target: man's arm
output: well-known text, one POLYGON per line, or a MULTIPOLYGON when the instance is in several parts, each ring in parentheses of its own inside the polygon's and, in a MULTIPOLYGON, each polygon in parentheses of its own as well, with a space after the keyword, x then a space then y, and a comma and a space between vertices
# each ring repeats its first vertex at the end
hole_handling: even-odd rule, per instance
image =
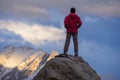
POLYGON ((68 21, 67 17, 65 17, 64 22, 64 26, 67 30, 68 26, 68 21))
POLYGON ((68 25, 66 24, 64 24, 65 28, 68 28, 68 25))
POLYGON ((79 16, 78 19, 77 27, 80 28, 82 24, 82 22, 79 16))

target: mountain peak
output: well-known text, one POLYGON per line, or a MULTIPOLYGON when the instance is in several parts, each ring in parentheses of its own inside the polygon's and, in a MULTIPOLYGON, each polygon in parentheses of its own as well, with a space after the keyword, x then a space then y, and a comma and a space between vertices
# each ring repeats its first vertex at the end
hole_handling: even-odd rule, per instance
POLYGON ((57 51, 53 50, 49 56, 50 57, 46 60, 48 61, 53 58, 59 54, 57 51))
POLYGON ((82 57, 77 57, 77 58, 73 56, 69 55, 68 58, 62 57, 58 57, 54 58, 47 62, 47 64, 41 69, 37 75, 38 76, 35 76, 33 80, 101 80, 100 78, 94 69, 92 69, 90 65, 85 61, 84 61, 82 57))
POLYGON ((28 46, 24 46, 18 47, 9 45, 9 46, 4 47, 2 51, 0 53, 0 80, 29 80, 33 79, 33 78, 46 63, 49 60, 53 58, 57 55, 59 54, 55 51, 51 51, 53 52, 50 54, 46 54, 48 53, 44 52, 40 49, 35 49, 28 46))

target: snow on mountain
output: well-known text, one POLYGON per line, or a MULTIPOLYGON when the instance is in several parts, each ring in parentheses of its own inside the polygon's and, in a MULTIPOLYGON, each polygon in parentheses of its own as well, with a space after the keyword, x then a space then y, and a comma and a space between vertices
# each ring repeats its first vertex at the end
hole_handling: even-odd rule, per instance
POLYGON ((6 67, 11 68, 15 67, 15 66, 19 64, 17 63, 19 63, 24 59, 34 53, 34 49, 33 49, 29 47, 24 46, 22 47, 6 46, 8 47, 4 47, 4 48, 0 54, 0 64, 6 67))
POLYGON ((45 63, 56 55, 58 55, 58 53, 54 51, 50 54, 48 54, 39 49, 34 49, 30 47, 24 46, 20 47, 10 46, 6 46, 8 47, 4 47, 2 51, 0 53, 0 80, 31 80, 38 72, 45 64, 45 63))

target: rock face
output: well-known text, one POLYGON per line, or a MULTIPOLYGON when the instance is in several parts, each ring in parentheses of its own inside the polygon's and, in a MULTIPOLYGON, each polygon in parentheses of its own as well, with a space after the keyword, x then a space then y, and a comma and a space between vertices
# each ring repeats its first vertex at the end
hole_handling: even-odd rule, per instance
POLYGON ((64 57, 57 57, 52 59, 46 63, 46 64, 39 72, 34 78, 33 80, 101 80, 100 78, 95 71, 95 70, 92 69, 89 64, 80 57, 75 58, 74 56, 68 56, 68 58, 64 57))

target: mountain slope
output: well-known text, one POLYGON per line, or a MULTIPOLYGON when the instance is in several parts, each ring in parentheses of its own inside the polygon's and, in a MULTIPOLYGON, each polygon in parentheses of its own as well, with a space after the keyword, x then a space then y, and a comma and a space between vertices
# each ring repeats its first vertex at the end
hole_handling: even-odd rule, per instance
POLYGON ((50 55, 46 53, 41 50, 38 49, 38 50, 25 46, 20 47, 8 46, 3 49, 3 50, 0 54, 0 80, 31 80, 38 72, 46 63, 48 60, 49 59, 53 58, 54 56, 54 54, 57 55, 56 53, 51 53, 50 55))
POLYGON ((47 62, 47 63, 39 72, 34 78, 33 80, 101 80, 97 73, 96 74, 95 70, 93 70, 89 64, 80 57, 76 58, 73 56, 68 56, 68 58, 62 57, 58 57, 54 58, 47 62))

